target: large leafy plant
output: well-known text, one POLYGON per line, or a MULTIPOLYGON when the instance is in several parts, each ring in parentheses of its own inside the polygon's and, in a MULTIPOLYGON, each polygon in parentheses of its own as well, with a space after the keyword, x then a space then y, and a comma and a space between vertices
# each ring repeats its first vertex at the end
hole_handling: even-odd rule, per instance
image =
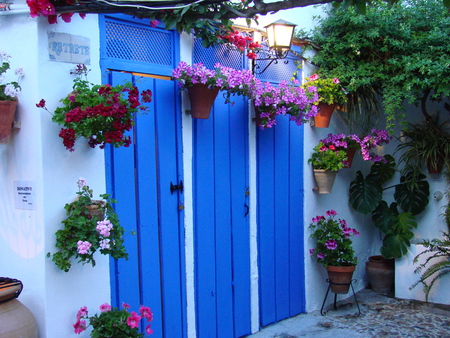
POLYGON ((385 155, 385 161, 376 162, 372 166, 368 175, 364 176, 360 170, 356 174, 356 178, 350 183, 350 197, 349 201, 351 205, 355 210, 364 214, 371 214, 374 224, 379 230, 385 234, 380 252, 386 258, 399 258, 406 254, 411 240, 414 235, 413 231, 417 226, 415 216, 421 213, 426 207, 429 201, 429 184, 425 179, 424 174, 418 174, 408 173, 400 178, 400 183, 387 187, 383 186, 392 179, 396 171, 396 164, 394 158, 389 155, 385 155), (395 201, 389 205, 383 198, 383 192, 391 188, 395 189, 393 197, 395 201))
POLYGON ((425 250, 416 255, 413 262, 416 263, 423 255, 427 255, 425 261, 416 268, 414 272, 415 274, 421 273, 421 278, 410 287, 410 290, 417 286, 417 285, 422 283, 427 302, 431 290, 437 281, 438 281, 443 277, 450 274, 450 233, 444 231, 442 239, 435 238, 431 240, 424 240, 416 244, 425 246, 425 250))
MULTIPOLYGON (((392 130, 395 124, 405 122, 406 113, 404 101, 420 104, 423 110, 422 100, 427 98, 438 101, 450 96, 450 63, 444 62, 450 53, 450 13, 439 1, 417 0, 399 1, 391 6, 384 2, 374 2, 365 15, 359 14, 351 7, 330 10, 326 15, 318 19, 318 24, 313 31, 305 34, 315 45, 320 47, 311 61, 318 66, 320 75, 339 78, 348 92, 355 93, 364 98, 355 102, 365 104, 368 109, 362 111, 364 117, 373 116, 377 93, 381 96, 382 104, 387 120, 387 129, 392 130)), ((354 120, 362 120, 361 115, 357 115, 354 120)), ((353 104, 354 109, 361 106, 357 104, 353 104)))

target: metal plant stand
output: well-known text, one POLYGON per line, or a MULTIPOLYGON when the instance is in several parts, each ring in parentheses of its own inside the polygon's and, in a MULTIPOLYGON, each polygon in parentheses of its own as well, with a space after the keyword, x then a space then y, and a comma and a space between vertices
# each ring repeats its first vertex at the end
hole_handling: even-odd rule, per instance
MULTIPOLYGON (((327 283, 329 284, 327 290, 320 312, 323 317, 327 313, 323 311, 326 301, 327 298, 332 284, 335 285, 348 285, 350 284, 353 294, 358 310, 358 316, 360 316, 361 312, 357 299, 353 286, 353 282, 356 282, 356 279, 352 279, 350 283, 335 283, 332 282, 328 279, 326 279, 327 283)), ((337 294, 335 294, 334 297, 334 310, 337 310, 337 304, 336 306, 337 298, 337 294)))

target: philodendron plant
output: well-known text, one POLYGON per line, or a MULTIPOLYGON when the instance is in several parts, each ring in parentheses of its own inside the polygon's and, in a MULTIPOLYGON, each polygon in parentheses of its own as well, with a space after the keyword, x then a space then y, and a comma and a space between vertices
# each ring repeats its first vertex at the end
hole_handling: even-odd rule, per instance
POLYGON ((387 187, 383 186, 392 179, 396 171, 396 164, 394 158, 390 155, 385 155, 386 162, 377 162, 372 165, 370 172, 365 178, 361 171, 357 171, 355 180, 350 183, 350 204, 357 211, 366 215, 371 213, 374 224, 377 228, 385 234, 380 252, 384 258, 399 258, 406 254, 410 245, 410 241, 414 235, 412 231, 417 227, 415 216, 421 213, 426 207, 429 201, 429 184, 425 179, 425 175, 421 174, 415 175, 408 173, 400 178, 400 183, 387 187), (395 188, 394 195, 395 202, 390 205, 383 199, 383 192, 391 188, 395 188))

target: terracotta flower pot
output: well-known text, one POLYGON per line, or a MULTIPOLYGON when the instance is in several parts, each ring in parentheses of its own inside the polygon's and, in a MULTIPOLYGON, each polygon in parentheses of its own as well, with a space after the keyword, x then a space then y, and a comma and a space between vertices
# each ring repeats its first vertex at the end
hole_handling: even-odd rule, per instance
POLYGON ((430 174, 441 174, 444 166, 444 159, 443 157, 439 157, 436 159, 438 160, 434 162, 430 160, 427 160, 427 169, 430 174))
POLYGON ((352 147, 347 149, 347 164, 343 167, 346 168, 350 168, 352 164, 354 157, 358 148, 357 148, 352 147))
POLYGON ((348 293, 352 279, 355 269, 355 265, 347 266, 330 266, 330 265, 326 267, 328 275, 329 280, 331 285, 331 291, 336 294, 344 294, 348 293))
POLYGON ((367 276, 368 276, 372 290, 376 293, 387 295, 393 290, 395 282, 395 263, 394 259, 386 259, 380 255, 376 255, 374 256, 370 256, 365 268, 367 276))
POLYGON ((319 195, 320 194, 327 194, 331 193, 332 187, 334 183, 336 177, 337 171, 333 171, 317 169, 314 169, 314 177, 316 181, 318 188, 319 195))
POLYGON ((316 116, 314 117, 315 125, 316 127, 323 128, 328 128, 331 118, 333 112, 335 108, 336 104, 331 104, 331 105, 321 102, 320 102, 318 106, 318 112, 316 116))
POLYGON ((18 102, 16 101, 0 101, 0 144, 5 144, 9 142, 11 132, 14 120, 16 109, 18 102))
POLYGON ((103 221, 105 217, 105 211, 104 206, 105 208, 106 202, 103 200, 92 200, 92 204, 85 207, 88 209, 89 213, 93 218, 95 216, 99 219, 97 220, 103 221))
POLYGON ((211 109, 217 96, 219 89, 218 87, 210 88, 204 84, 195 84, 192 86, 187 88, 189 96, 191 108, 191 113, 193 118, 205 119, 209 119, 211 109))

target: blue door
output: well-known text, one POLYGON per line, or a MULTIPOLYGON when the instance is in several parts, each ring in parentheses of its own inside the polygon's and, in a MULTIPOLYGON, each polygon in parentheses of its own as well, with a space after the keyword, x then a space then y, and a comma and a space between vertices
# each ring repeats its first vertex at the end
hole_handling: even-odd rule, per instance
MULTIPOLYGON (((197 338, 239 337, 251 333, 250 314, 250 241, 248 215, 248 132, 248 101, 242 97, 233 97, 234 105, 226 104, 220 92, 208 120, 194 120, 193 150, 193 181, 195 252, 195 277, 197 338)), ((215 62, 240 69, 244 67, 242 55, 236 52, 228 54, 225 48, 204 49, 197 40, 194 50, 194 62, 202 62, 211 69, 215 62)))
MULTIPOLYGON (((298 126, 285 116, 279 116, 276 126, 271 129, 258 130, 257 139, 258 238, 259 291, 260 325, 264 326, 298 314, 305 311, 304 251, 303 198, 303 126, 298 126)), ((273 64, 260 76, 261 80, 277 83, 283 80, 289 81, 296 69, 294 61, 299 61, 291 55, 288 63, 273 64)))
POLYGON ((152 337, 186 337, 185 267, 184 248, 183 200, 181 162, 181 127, 179 90, 176 83, 170 80, 170 73, 174 66, 176 58, 170 47, 175 45, 178 33, 149 28, 148 23, 132 22, 109 16, 102 19, 102 67, 104 71, 104 82, 114 85, 130 80, 141 90, 150 89, 153 93, 153 101, 148 105, 149 112, 135 115, 135 124, 132 131, 133 143, 129 148, 106 148, 107 178, 108 191, 118 202, 115 207, 122 225, 128 233, 125 240, 125 245, 129 254, 129 260, 111 261, 112 305, 121 306, 122 302, 129 303, 134 311, 142 304, 150 307, 154 314, 153 329, 155 333, 152 337), (166 41, 166 45, 155 44, 154 49, 149 50, 146 46, 155 40, 166 41))

